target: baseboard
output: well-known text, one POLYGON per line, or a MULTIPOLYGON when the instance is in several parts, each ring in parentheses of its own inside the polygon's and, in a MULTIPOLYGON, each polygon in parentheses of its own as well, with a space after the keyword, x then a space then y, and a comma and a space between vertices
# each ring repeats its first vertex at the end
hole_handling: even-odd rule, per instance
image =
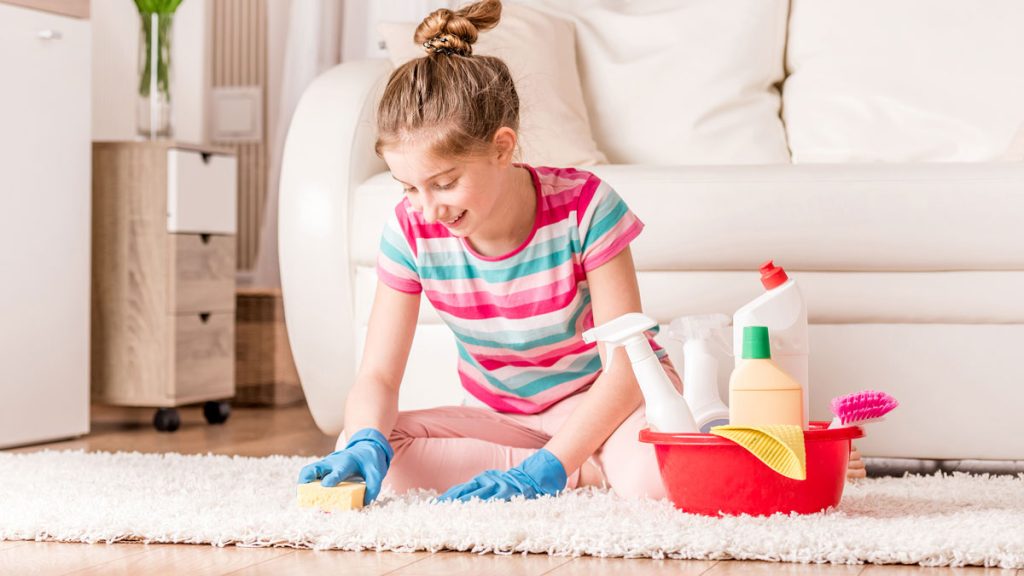
POLYGON ((939 472, 947 473, 960 472, 975 474, 1008 475, 1024 474, 1024 461, 1014 460, 931 460, 917 459, 864 457, 864 462, 868 477, 902 476, 908 474, 930 475, 939 472))

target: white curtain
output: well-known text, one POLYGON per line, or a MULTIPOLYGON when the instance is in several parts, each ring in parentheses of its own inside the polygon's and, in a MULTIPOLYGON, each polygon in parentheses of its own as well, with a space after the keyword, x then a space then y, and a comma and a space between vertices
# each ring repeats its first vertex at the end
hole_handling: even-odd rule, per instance
POLYGON ((284 144, 293 112, 304 90, 320 74, 344 60, 386 57, 386 51, 380 46, 375 32, 377 23, 383 21, 418 22, 433 10, 443 7, 451 8, 463 4, 458 0, 271 0, 268 4, 268 83, 268 126, 267 137, 269 160, 266 202, 255 266, 250 274, 241 274, 238 282, 264 288, 280 287, 277 245, 278 185, 284 144))

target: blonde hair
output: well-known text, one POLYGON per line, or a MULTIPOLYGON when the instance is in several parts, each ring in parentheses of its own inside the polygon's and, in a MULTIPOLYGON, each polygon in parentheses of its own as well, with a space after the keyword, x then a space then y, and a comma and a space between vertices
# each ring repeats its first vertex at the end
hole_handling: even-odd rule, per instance
POLYGON ((501 59, 489 56, 472 56, 472 47, 480 32, 495 27, 500 19, 502 6, 500 0, 481 0, 454 12, 446 9, 435 10, 415 30, 414 40, 426 50, 426 55, 403 64, 391 74, 377 110, 378 138, 374 147, 379 157, 385 149, 407 141, 426 141, 434 154, 461 157, 489 150, 495 133, 501 126, 519 130, 519 99, 507 66, 501 59))

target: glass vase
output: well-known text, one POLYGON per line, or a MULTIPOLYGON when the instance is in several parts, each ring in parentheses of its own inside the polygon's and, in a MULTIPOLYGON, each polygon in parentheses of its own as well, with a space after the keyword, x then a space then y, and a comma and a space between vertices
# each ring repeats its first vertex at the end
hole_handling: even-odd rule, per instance
POLYGON ((173 132, 171 118, 172 107, 171 96, 172 81, 171 50, 171 41, 173 29, 173 13, 140 12, 140 24, 138 62, 138 92, 136 116, 138 134, 147 139, 170 138, 173 132))

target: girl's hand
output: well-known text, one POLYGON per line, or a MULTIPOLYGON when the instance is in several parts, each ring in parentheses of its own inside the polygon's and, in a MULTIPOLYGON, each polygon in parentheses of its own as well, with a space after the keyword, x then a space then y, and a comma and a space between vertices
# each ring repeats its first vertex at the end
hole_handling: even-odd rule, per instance
POLYGON ((516 496, 522 496, 528 499, 536 498, 542 495, 555 495, 564 489, 567 481, 567 476, 563 464, 547 449, 541 449, 517 466, 505 472, 494 470, 485 471, 468 482, 454 486, 439 497, 438 501, 460 500, 467 501, 474 497, 484 500, 497 499, 506 501, 516 496))
POLYGON ((341 482, 357 477, 365 480, 364 506, 369 505, 379 494, 385 476, 394 453, 390 444, 378 430, 371 428, 366 428, 353 434, 345 448, 334 452, 317 462, 303 467, 298 478, 300 484, 306 483, 322 479, 321 484, 326 487, 336 486, 341 482))
POLYGON ((865 465, 857 448, 851 445, 851 450, 847 473, 847 478, 851 479, 866 478, 866 470, 865 465))

